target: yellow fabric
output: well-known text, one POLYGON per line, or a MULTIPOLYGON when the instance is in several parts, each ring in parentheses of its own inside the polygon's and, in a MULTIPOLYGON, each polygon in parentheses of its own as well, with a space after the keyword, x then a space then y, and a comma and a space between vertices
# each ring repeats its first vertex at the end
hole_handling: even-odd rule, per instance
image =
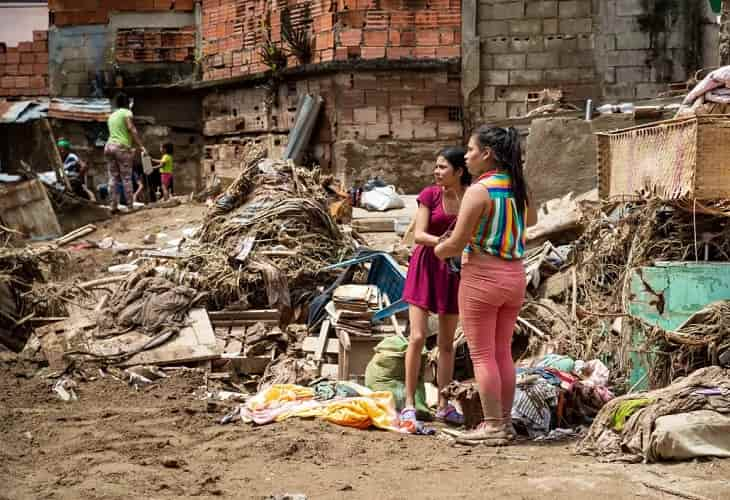
POLYGON ((374 392, 367 396, 325 402, 320 407, 295 411, 288 415, 278 417, 277 422, 291 416, 304 417, 318 417, 335 424, 362 429, 366 429, 372 426, 386 430, 397 430, 397 417, 394 398, 391 392, 374 392))
POLYGON ((262 409, 267 407, 274 403, 280 403, 292 401, 312 399, 315 393, 313 389, 306 387, 290 384, 276 384, 260 392, 248 401, 249 408, 253 410, 262 409))
POLYGON ((312 418, 321 418, 329 422, 344 426, 365 429, 374 426, 381 429, 398 431, 398 421, 394 397, 391 392, 373 392, 365 387, 354 384, 349 384, 360 393, 359 397, 346 398, 323 401, 312 401, 315 393, 311 388, 289 384, 274 385, 252 397, 245 405, 252 411, 280 408, 291 404, 291 410, 282 413, 275 417, 275 421, 280 422, 291 417, 312 418), (301 406, 297 405, 299 401, 301 406))

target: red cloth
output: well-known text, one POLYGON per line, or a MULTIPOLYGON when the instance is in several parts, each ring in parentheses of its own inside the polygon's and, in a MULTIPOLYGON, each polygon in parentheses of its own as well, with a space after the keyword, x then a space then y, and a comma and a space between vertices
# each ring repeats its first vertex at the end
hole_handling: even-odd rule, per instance
MULTIPOLYGON (((408 303, 437 314, 458 314, 458 298, 459 276, 449 271, 446 263, 438 259, 434 253, 434 248, 416 245, 410 260, 408 272, 402 298, 408 303)), ((436 236, 441 236, 454 226, 457 214, 447 214, 443 208, 443 189, 439 186, 434 185, 426 188, 420 193, 417 199, 418 203, 429 208, 430 215, 427 233, 436 236)))

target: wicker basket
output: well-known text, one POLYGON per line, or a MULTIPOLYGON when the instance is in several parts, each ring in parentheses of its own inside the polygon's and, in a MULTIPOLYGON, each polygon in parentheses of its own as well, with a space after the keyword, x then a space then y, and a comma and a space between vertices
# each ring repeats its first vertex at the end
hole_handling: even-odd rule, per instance
POLYGON ((707 200, 730 197, 730 115, 709 115, 668 120, 648 125, 597 134, 598 146, 598 184, 600 197, 604 199, 619 200, 635 198, 641 193, 653 194, 663 199, 693 198, 707 200))

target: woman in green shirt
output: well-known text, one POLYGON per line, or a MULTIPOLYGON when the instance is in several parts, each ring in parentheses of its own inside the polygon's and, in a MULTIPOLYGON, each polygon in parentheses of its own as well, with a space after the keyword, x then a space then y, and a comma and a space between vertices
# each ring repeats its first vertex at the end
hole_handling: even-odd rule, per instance
POLYGON ((107 121, 109 132, 109 137, 104 152, 107 163, 109 178, 109 185, 112 199, 111 208, 113 213, 117 212, 119 199, 118 184, 122 184, 124 188, 125 198, 129 208, 132 208, 134 193, 132 180, 133 170, 133 162, 136 152, 133 146, 133 141, 142 152, 146 152, 133 121, 133 117, 128 96, 121 92, 115 99, 115 105, 117 109, 110 115, 107 121))

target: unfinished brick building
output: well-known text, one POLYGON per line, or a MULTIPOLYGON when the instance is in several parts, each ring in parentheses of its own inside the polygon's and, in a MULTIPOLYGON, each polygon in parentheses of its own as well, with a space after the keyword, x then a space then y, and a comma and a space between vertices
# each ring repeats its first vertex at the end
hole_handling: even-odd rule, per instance
POLYGON ((464 126, 522 116, 533 106, 529 97, 545 88, 561 88, 573 102, 634 99, 656 95, 671 81, 684 80, 694 69, 716 63, 712 37, 718 36, 711 20, 689 0, 89 0, 79 1, 50 0, 49 89, 51 96, 103 96, 122 88, 136 98, 136 114, 150 119, 148 131, 152 143, 171 133, 180 134, 180 147, 187 147, 185 188, 194 189, 203 170, 215 165, 221 174, 234 176, 241 145, 250 140, 267 142, 273 152, 285 146, 300 96, 306 92, 324 97, 324 107, 308 158, 350 183, 378 174, 412 192, 429 182, 434 156, 441 146, 462 142, 464 126))

